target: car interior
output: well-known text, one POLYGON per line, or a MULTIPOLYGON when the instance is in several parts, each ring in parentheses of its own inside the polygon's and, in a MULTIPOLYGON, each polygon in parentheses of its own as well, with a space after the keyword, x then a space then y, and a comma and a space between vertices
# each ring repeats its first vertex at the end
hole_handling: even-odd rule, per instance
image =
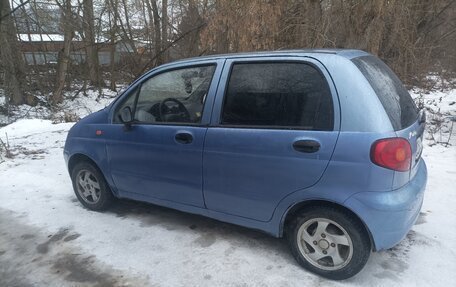
POLYGON ((197 84, 195 89, 190 82, 186 84, 186 88, 182 92, 182 96, 175 93, 163 90, 159 90, 141 89, 136 107, 134 107, 134 101, 128 99, 117 113, 116 119, 121 121, 119 111, 128 106, 135 114, 134 119, 136 122, 147 123, 162 122, 197 123, 201 121, 202 111, 211 80, 211 78, 205 78, 197 84))

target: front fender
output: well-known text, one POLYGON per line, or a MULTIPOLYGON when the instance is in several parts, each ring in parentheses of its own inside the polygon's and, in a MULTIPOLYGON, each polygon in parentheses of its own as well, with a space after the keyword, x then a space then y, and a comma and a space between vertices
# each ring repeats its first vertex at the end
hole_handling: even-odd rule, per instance
POLYGON ((103 136, 104 128, 107 124, 107 110, 105 109, 88 116, 77 123, 69 130, 64 149, 64 156, 67 166, 67 168, 73 158, 78 155, 82 155, 90 159, 95 163, 102 173, 110 187, 114 190, 115 186, 110 175, 109 164, 106 149, 106 141, 103 136))

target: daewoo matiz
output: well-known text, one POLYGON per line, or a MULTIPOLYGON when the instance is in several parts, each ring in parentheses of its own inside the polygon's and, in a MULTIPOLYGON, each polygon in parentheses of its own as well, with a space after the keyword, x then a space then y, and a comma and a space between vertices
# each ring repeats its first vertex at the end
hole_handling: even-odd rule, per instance
POLYGON ((286 236, 295 259, 308 270, 330 279, 346 279, 358 273, 366 263, 371 252, 392 247, 404 237, 416 220, 422 204, 427 175, 426 165, 421 157, 425 115, 419 111, 396 75, 379 59, 363 51, 351 50, 299 50, 262 53, 219 55, 184 60, 164 65, 149 71, 137 80, 107 107, 79 121, 69 132, 64 151, 76 196, 85 207, 92 210, 104 210, 114 198, 126 198, 148 202, 264 231, 276 237, 286 236))

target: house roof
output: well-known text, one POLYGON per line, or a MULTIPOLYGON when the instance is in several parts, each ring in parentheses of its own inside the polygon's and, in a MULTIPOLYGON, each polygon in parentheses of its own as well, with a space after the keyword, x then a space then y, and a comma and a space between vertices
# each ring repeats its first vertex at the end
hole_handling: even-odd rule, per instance
POLYGON ((60 42, 64 40, 64 39, 63 35, 59 34, 18 34, 18 39, 23 42, 60 42))

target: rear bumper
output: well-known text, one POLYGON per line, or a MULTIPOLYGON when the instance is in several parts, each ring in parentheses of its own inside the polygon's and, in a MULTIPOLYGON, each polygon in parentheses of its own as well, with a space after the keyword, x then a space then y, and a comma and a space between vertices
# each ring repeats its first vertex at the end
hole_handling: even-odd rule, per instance
POLYGON ((363 220, 370 232, 373 240, 375 250, 377 251, 390 248, 397 244, 405 237, 415 222, 421 209, 427 180, 427 170, 425 162, 421 158, 415 177, 406 185, 394 191, 382 192, 363 192, 355 194, 345 201, 345 205, 357 214, 363 220))

